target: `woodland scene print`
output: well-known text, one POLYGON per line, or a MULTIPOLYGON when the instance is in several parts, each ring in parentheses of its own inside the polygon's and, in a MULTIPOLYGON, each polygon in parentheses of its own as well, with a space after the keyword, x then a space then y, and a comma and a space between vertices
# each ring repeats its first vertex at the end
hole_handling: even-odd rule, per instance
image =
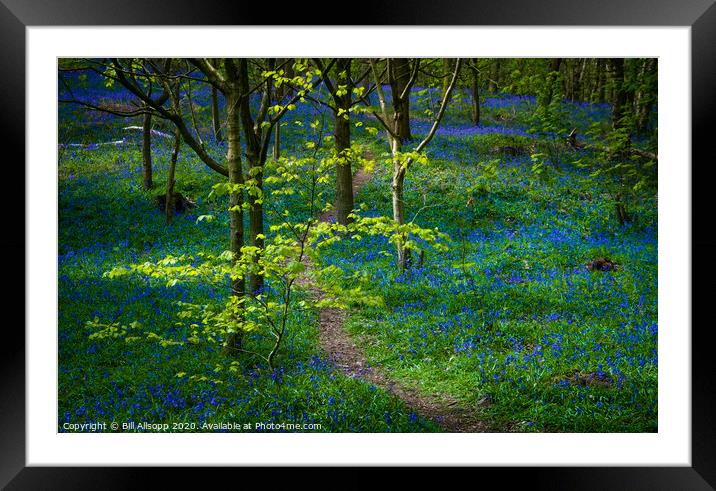
POLYGON ((58 59, 58 231, 59 351, 58 432, 656 432, 658 416, 657 231, 658 108, 656 59, 542 58, 176 58, 58 59))

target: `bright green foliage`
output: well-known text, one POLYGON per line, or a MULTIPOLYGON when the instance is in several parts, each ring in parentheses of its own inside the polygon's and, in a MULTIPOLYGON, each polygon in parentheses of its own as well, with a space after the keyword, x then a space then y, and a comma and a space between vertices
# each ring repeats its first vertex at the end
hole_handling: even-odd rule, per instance
MULTIPOLYGON (((169 288, 181 283, 197 283, 219 287, 257 273, 264 277, 268 288, 255 295, 231 296, 221 305, 180 302, 179 323, 190 344, 209 344, 222 345, 229 335, 237 332, 254 333, 274 340, 268 353, 251 353, 272 364, 286 333, 286 327, 291 311, 318 307, 379 306, 382 301, 381 297, 363 291, 366 281, 359 270, 350 275, 337 276, 338 269, 329 266, 322 269, 306 271, 307 257, 318 261, 322 249, 342 240, 360 241, 363 236, 386 236, 392 244, 409 237, 405 247, 420 252, 419 242, 433 245, 435 250, 446 251, 449 237, 436 229, 423 228, 413 222, 399 225, 389 217, 362 217, 357 212, 350 215, 353 221, 348 227, 337 223, 319 222, 315 217, 323 200, 323 193, 318 189, 331 181, 330 173, 337 162, 348 158, 372 166, 372 162, 359 157, 364 152, 356 145, 339 156, 333 154, 317 157, 286 157, 267 163, 264 183, 272 187, 272 196, 295 196, 312 211, 304 220, 294 216, 289 209, 277 210, 267 201, 265 207, 282 218, 270 227, 263 250, 253 246, 243 246, 238 260, 234 261, 229 250, 216 255, 202 252, 192 255, 168 256, 156 261, 117 267, 105 273, 106 278, 114 279, 129 275, 137 275, 163 283, 169 288), (324 289, 322 298, 309 298, 296 301, 294 292, 297 280, 304 275, 324 289), (344 289, 345 282, 350 282, 352 286, 344 289)), ((218 197, 237 192, 256 193, 259 200, 264 199, 260 189, 249 178, 243 185, 223 182, 213 185, 210 196, 218 197)), ((105 326, 107 334, 102 337, 126 338, 133 333, 118 326, 105 326)), ((181 343, 156 337, 162 346, 181 343)), ((411 158, 424 162, 426 156, 409 154, 411 158)), ((197 221, 211 221, 210 216, 200 216, 197 221)), ((149 333, 148 338, 155 339, 155 334, 149 333)), ((102 326, 96 319, 93 325, 102 326)))

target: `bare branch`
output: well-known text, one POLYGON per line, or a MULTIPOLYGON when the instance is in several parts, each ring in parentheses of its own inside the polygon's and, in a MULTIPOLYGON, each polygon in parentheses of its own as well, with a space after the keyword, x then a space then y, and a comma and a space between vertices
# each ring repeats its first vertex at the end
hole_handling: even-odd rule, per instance
POLYGON ((189 105, 192 122, 195 132, 197 136, 199 145, 204 149, 204 143, 201 137, 197 123, 193 102, 191 96, 191 81, 189 81, 187 91, 186 89, 186 94, 189 105))
POLYGON ((399 99, 404 99, 406 95, 411 89, 416 79, 420 65, 421 60, 418 57, 415 62, 415 65, 411 74, 411 76, 408 82, 400 95, 399 99))
POLYGON ((123 117, 134 117, 148 113, 162 117, 159 113, 148 108, 139 108, 133 111, 121 111, 107 107, 99 106, 83 101, 76 99, 61 99, 57 101, 60 103, 75 104, 86 107, 90 109, 123 117))
POLYGON ((399 138, 397 135, 388 123, 388 117, 387 106, 385 101, 385 97, 375 63, 375 59, 370 59, 369 62, 374 75, 376 84, 375 86, 378 94, 380 107, 382 112, 382 117, 374 112, 372 113, 388 132, 390 138, 395 139, 399 138))
MULTIPOLYGON (((126 74, 121 71, 117 71, 117 80, 131 92, 148 105, 159 113, 160 117, 172 121, 178 128, 184 141, 191 147, 205 164, 213 170, 225 176, 228 176, 228 170, 211 157, 197 141, 187 127, 181 114, 175 113, 162 107, 158 100, 154 100, 145 93, 134 83, 128 79, 126 74)), ((113 64, 122 69, 119 59, 113 59, 113 64)), ((165 85, 165 93, 168 92, 165 85)))
POLYGON ((458 58, 456 61, 455 69, 453 73, 451 81, 444 94, 438 114, 428 134, 422 142, 418 146, 415 151, 420 152, 427 146, 433 137, 444 115, 448 100, 457 80, 462 60, 458 58))

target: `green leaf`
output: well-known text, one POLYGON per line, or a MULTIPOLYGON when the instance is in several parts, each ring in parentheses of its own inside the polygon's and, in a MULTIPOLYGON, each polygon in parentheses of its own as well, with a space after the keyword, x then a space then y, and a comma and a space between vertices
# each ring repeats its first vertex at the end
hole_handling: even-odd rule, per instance
POLYGON ((299 274, 305 271, 305 265, 300 262, 296 261, 292 261, 287 265, 287 269, 290 273, 295 274, 299 274))
POLYGON ((215 218, 215 216, 213 215, 202 215, 198 217, 197 216, 196 223, 202 222, 200 221, 212 222, 215 218))

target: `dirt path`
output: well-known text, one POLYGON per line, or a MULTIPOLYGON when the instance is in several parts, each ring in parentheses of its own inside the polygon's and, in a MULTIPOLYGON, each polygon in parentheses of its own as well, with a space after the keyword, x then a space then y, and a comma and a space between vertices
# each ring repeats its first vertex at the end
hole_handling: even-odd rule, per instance
MULTIPOLYGON (((418 414, 434 421, 447 432, 485 432, 490 430, 487 424, 476 417, 475 410, 463 407, 455 400, 426 395, 391 379, 388 374, 379 368, 370 366, 363 351, 355 344, 351 336, 345 329, 347 314, 345 310, 333 308, 324 308, 319 311, 320 325, 320 345, 328 356, 345 375, 355 378, 361 378, 397 396, 418 414)), ((371 175, 360 169, 353 177, 353 196, 370 179, 371 175)), ((304 277, 299 282, 319 301, 323 296, 323 292, 304 277)), ((335 216, 333 212, 326 212, 318 218, 322 221, 329 221, 335 216)), ((307 269, 311 267, 312 263, 306 262, 307 269)))

